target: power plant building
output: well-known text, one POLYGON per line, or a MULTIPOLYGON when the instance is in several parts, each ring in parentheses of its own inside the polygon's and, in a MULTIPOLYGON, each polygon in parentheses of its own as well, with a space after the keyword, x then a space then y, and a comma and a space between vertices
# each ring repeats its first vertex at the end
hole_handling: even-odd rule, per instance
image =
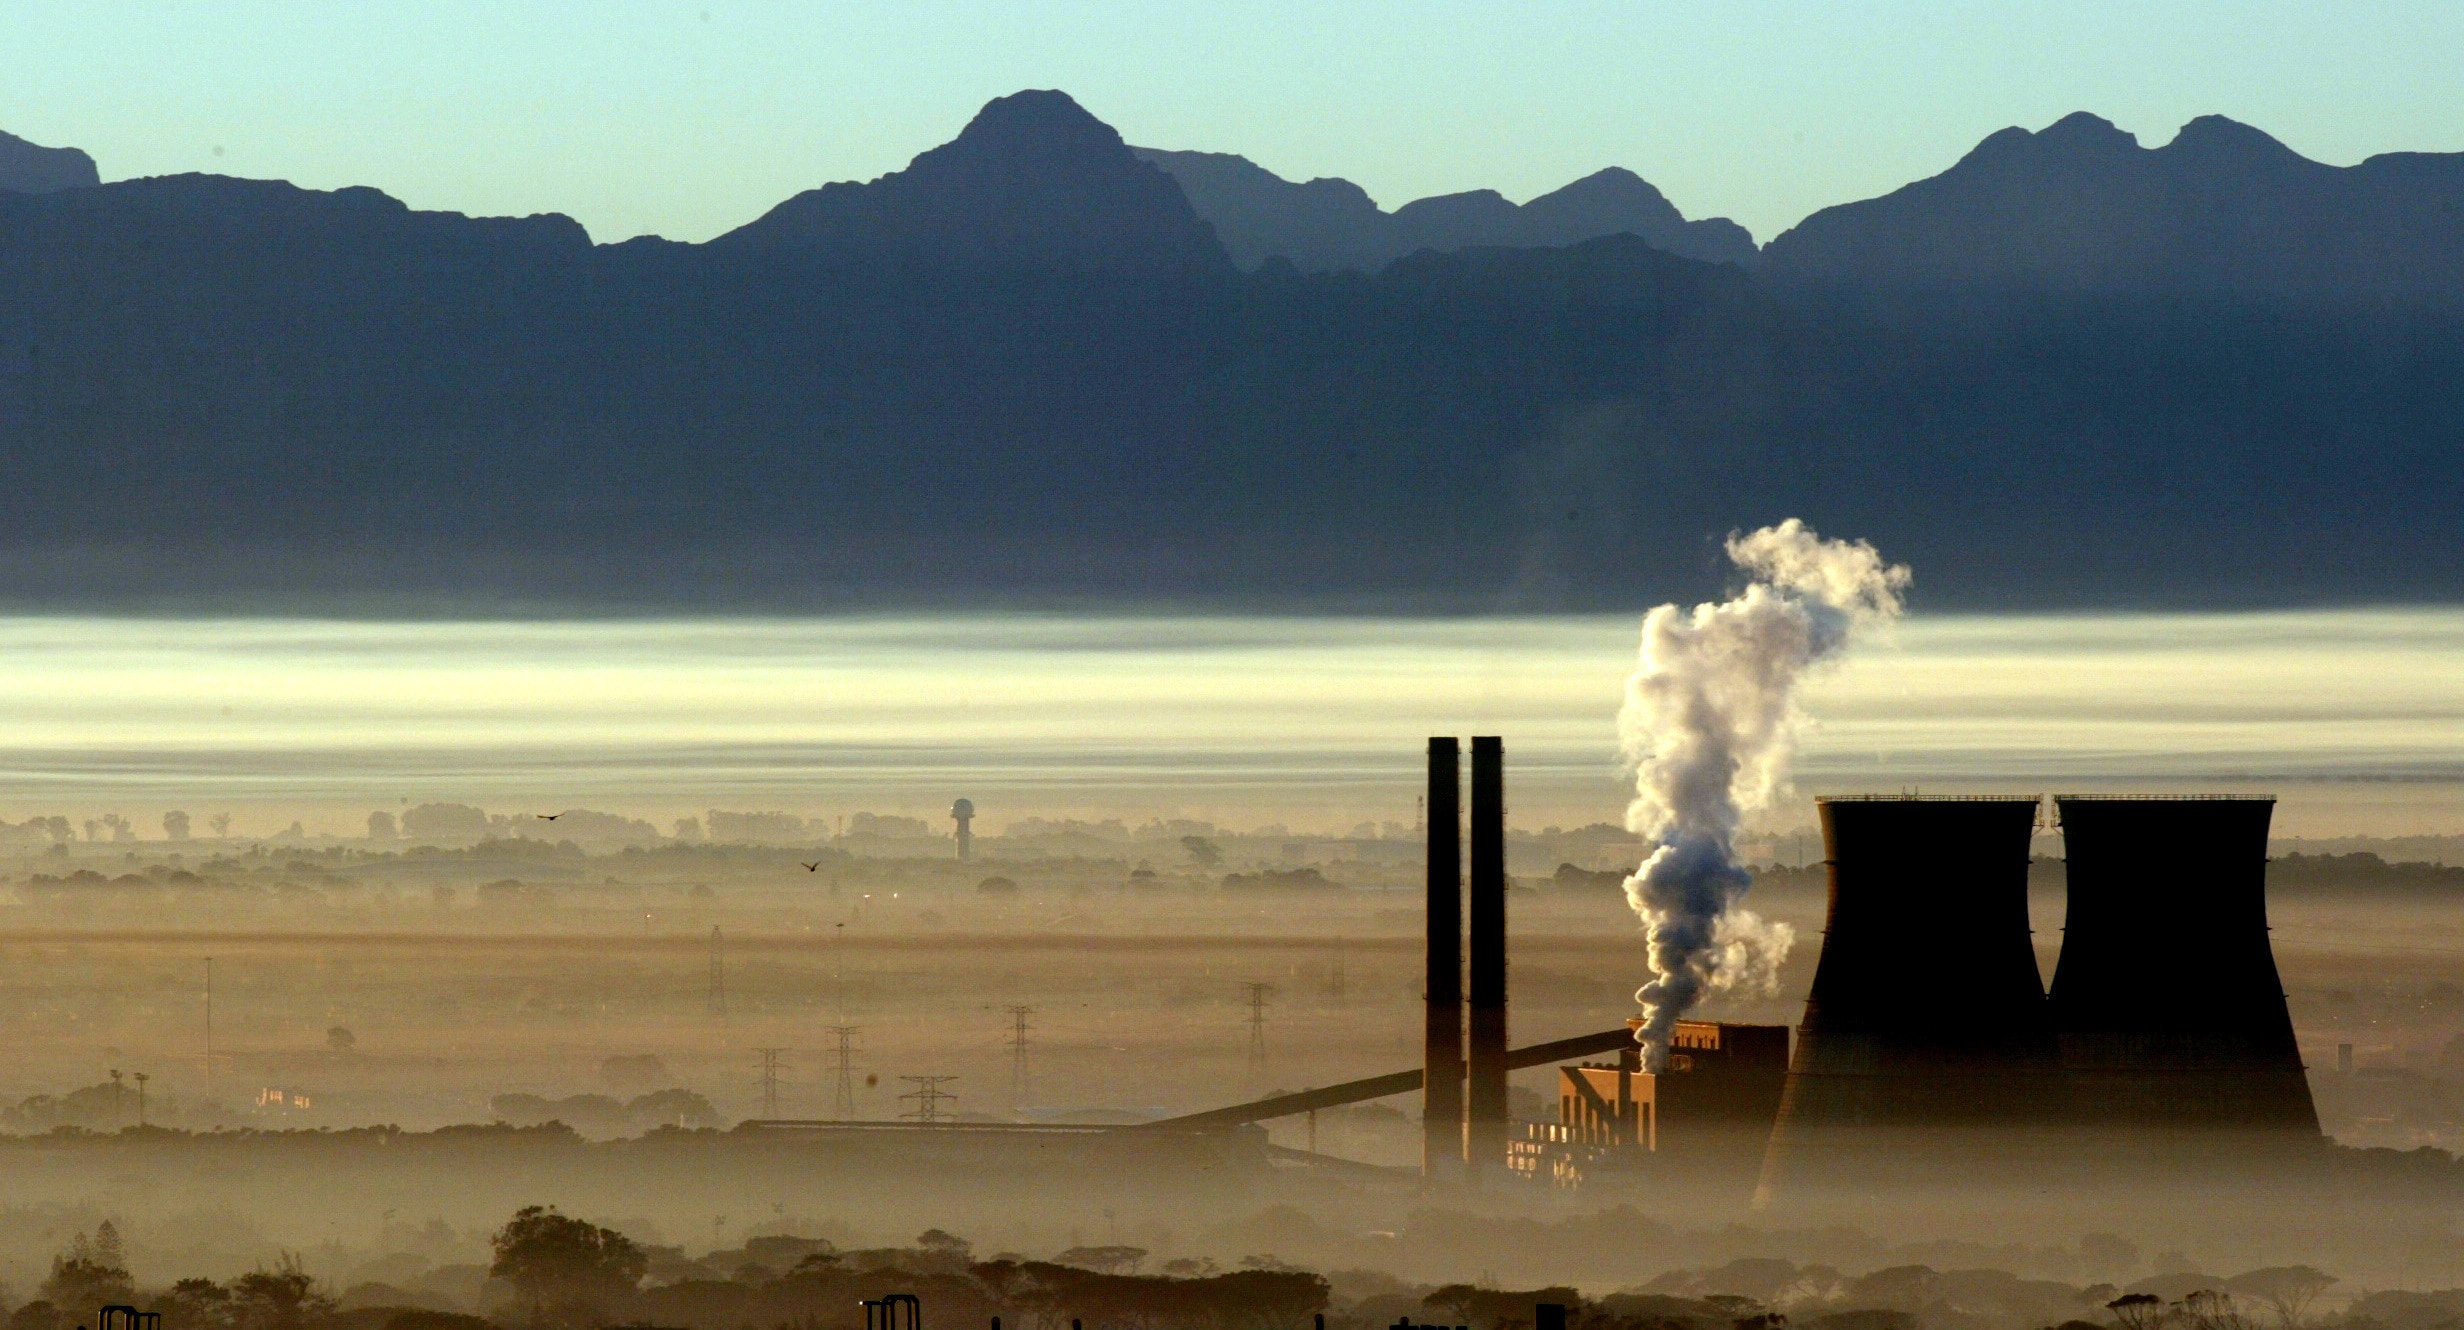
MULTIPOLYGON (((2303 1147, 2321 1138, 2269 938, 2265 894, 2271 799, 2059 797, 2054 806, 2067 850, 2068 918, 2050 993, 2039 969, 2027 893, 2043 801, 2030 797, 1819 799, 1829 890, 1823 941, 1798 1027, 1680 1020, 1659 1071, 1643 1071, 1634 1019, 1621 1028, 1509 1049, 1502 744, 1473 738, 1467 782, 1457 739, 1429 741, 1425 1058, 1420 1067, 1151 1124, 1178 1129, 1233 1125, 1415 1091, 1423 1097, 1425 1174, 1450 1184, 1506 1175, 1572 1186, 1621 1174, 1643 1185, 1752 1189, 1761 1201, 1814 1192, 2085 1182, 2098 1164, 2132 1167, 2137 1139, 2303 1147), (1505 1093, 1510 1070, 1558 1064, 1556 1122, 1512 1122, 1505 1093), (1559 1065, 1604 1053, 1614 1061, 1559 1065)), ((2274 1150, 2207 1161, 2288 1157, 2274 1150)))
POLYGON ((1682 1021, 1675 1026, 1666 1063, 1658 1074, 1640 1070, 1639 1048, 1614 1063, 1560 1067, 1560 1120, 1570 1144, 1699 1158, 1743 1155, 1756 1163, 1777 1114, 1789 1065, 1790 1032, 1787 1027, 1682 1021))

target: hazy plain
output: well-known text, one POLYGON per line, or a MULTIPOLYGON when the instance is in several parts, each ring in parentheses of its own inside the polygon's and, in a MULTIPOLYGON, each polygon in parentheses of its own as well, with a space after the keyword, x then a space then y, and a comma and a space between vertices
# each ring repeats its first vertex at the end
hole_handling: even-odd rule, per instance
MULTIPOLYGON (((562 623, 0 619, 0 817, 119 810, 151 835, 162 809, 234 810, 238 835, 269 835, 300 819, 310 833, 361 834, 367 810, 433 799, 559 808, 581 803, 661 821, 715 806, 939 816, 958 793, 975 798, 992 830, 1019 816, 1176 817, 1336 831, 1364 820, 1409 820, 1423 735, 1504 734, 1524 825, 1616 821, 1623 801, 1612 723, 1634 652, 1634 620, 1607 617, 1464 620, 983 618, 566 622, 562 623)), ((2453 678, 2464 614, 2447 608, 2224 615, 1912 616, 1809 690, 1801 789, 2198 787, 2279 792, 2281 836, 2464 832, 2464 694, 2453 678)))
MULTIPOLYGON (((1444 622, 1022 619, 419 624, 0 620, 0 820, 63 817, 83 835, 14 834, 0 850, 0 1102, 20 1132, 45 1125, 28 1103, 146 1073, 149 1119, 181 1126, 428 1128, 501 1116, 500 1096, 699 1094, 718 1121, 837 1112, 837 1026, 852 1026, 848 1106, 861 1118, 913 1112, 911 1076, 955 1076, 953 1113, 1002 1120, 1160 1114, 1411 1066, 1419 1046, 1418 763, 1426 734, 1503 733, 1509 745, 1516 1043, 1614 1026, 1644 975, 1639 936, 1613 884, 1552 871, 1624 867, 1639 849, 1611 833, 1548 836, 1622 817, 1612 729, 1634 625, 1606 619, 1444 622), (659 831, 713 809, 786 811, 810 831, 764 846, 648 837, 567 849, 535 814, 579 806, 647 820, 659 831), (521 843, 368 838, 368 817, 438 800, 486 806, 521 843), (865 811, 920 818, 930 835, 863 848, 837 832, 865 811), (959 864, 944 814, 961 794, 981 808, 979 862, 959 864), (1264 870, 1316 870, 1323 889, 1225 883, 1264 870), (1056 837, 1026 834, 1028 818, 1120 824, 1056 837), (1192 851, 1171 818, 1202 822, 1222 861, 1192 851), (196 840, 167 840, 164 812, 191 813, 196 840), (212 1061, 206 1059, 206 958, 215 970, 212 1061), (1029 1007, 1025 1062, 1017 1061, 1013 1007, 1029 1007), (760 1050, 778 1050, 774 1103, 760 1050)), ((2464 829, 2464 693, 2452 680, 2464 613, 2389 610, 2277 615, 1916 619, 1813 687, 1796 795, 1766 818, 1756 858, 1804 861, 1811 794, 1836 790, 2215 789, 2277 793, 2284 837, 2410 837, 2433 859, 2464 829)), ((2464 1078, 2464 950, 2443 897, 2280 892, 2274 938, 2330 1130, 2353 1144, 2458 1146, 2453 1119, 2379 1090, 2464 1078)), ((429 1263, 467 1261, 509 1200, 332 1193, 200 1219, 196 1198, 130 1168, 54 1164, 0 1205, 0 1264, 29 1281, 73 1226, 116 1214, 139 1235, 144 1278, 222 1269, 286 1246, 317 1251, 329 1278, 417 1247, 429 1263)), ((965 1212, 963 1190, 886 1202, 803 1180, 677 1188, 614 1206, 574 1189, 571 1203, 668 1241, 711 1247, 754 1226, 903 1242, 930 1203, 965 1212)), ((1775 993, 1722 997, 1712 1016, 1793 1023, 1818 946, 1822 903, 1814 874, 1771 872, 1756 897, 1801 938, 1775 993)), ((979 1238, 1024 1243, 1109 1234, 1200 1252, 1194 1228, 1085 1197, 1055 1199, 1037 1220, 983 1217, 979 1238)), ((1379 1164, 1413 1159, 1412 1102, 1319 1119, 1319 1149, 1379 1164)), ((1973 1234, 1907 1216, 1890 1241, 2076 1242, 2026 1222, 1973 1234)), ((1352 1236, 1286 1239, 1286 1253, 1333 1261, 1391 1223, 1319 1198, 1352 1236)), ((2190 1251, 2213 1265, 2303 1259, 2305 1236, 2190 1251)), ((2062 914, 2058 885, 2034 899, 2041 963, 2049 974, 2062 914)), ((1678 1258, 1641 1251, 1580 1277, 1638 1281, 1678 1258)), ((1498 1270, 1557 1278, 1545 1246, 1497 1254, 1498 1270)), ((2151 1217, 2110 1223, 2151 1251, 2184 1239, 2151 1217)), ((1817 1248, 1734 1236, 1734 1254, 1817 1248)), ((1276 1141, 1308 1146, 1312 1124, 1283 1120, 1276 1141)), ((1517 1076, 1541 1113, 1551 1072, 1517 1076)), ((2464 1270, 2446 1247, 2406 1269, 2464 1270)))

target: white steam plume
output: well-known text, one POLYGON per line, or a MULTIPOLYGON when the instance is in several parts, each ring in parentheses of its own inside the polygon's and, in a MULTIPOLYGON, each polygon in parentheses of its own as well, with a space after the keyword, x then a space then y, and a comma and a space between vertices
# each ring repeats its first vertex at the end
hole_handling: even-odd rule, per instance
POLYGON ((1910 574, 1905 566, 1887 565, 1870 543, 1823 540, 1794 518, 1726 541, 1726 552, 1751 580, 1739 595, 1719 604, 1657 606, 1643 619, 1639 666, 1629 680, 1618 722, 1622 755, 1635 774, 1636 795, 1627 813, 1627 828, 1656 842, 1656 849, 1624 884, 1629 901, 1645 927, 1652 980, 1636 994, 1646 1020, 1638 1035, 1650 1067, 1660 1067, 1675 1023, 1710 990, 1770 990, 1795 937, 1789 925, 1765 921, 1738 903, 1752 880, 1736 858, 1733 844, 1744 814, 1768 806, 1784 787, 1799 720, 1795 689, 1808 671, 1843 654, 1858 629, 1897 616, 1910 574))

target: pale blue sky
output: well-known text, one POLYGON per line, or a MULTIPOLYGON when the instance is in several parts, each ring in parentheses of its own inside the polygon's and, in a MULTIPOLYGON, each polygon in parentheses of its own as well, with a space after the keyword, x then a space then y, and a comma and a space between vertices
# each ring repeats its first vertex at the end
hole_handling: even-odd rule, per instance
POLYGON ((1946 166, 1983 134, 2091 108, 2155 145, 2193 115, 2217 112, 2261 126, 2309 156, 2344 164, 2382 150, 2464 150, 2464 5, 2438 0, 2323 5, 2196 3, 1949 4, 1899 0, 1694 3, 1302 3, 1110 4, 908 0, 860 5, 719 0, 430 0, 0 1, 0 130, 94 152, 107 179, 199 169, 292 179, 318 188, 371 183, 417 206, 491 213, 565 211, 605 240, 646 232, 700 239, 747 220, 798 188, 886 172, 955 132, 985 99, 1024 87, 1062 87, 1139 144, 1237 151, 1286 176, 1344 175, 1390 206, 1425 194, 1491 185, 1519 200, 1609 163, 1640 170, 1691 215, 1730 214, 1766 238, 1819 206, 1878 193, 1946 166))

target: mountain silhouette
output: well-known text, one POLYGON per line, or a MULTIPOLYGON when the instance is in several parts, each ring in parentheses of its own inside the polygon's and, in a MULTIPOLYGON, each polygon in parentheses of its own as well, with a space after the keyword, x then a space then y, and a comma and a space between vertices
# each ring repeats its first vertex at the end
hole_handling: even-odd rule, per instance
POLYGON ((1279 256, 1306 272, 1373 271, 1419 249, 1450 251, 1480 246, 1558 247, 1613 234, 1632 234, 1667 252, 1701 260, 1752 266, 1758 254, 1747 230, 1722 217, 1689 222, 1651 185, 1623 168, 1609 168, 1518 206, 1491 189, 1418 199, 1386 214, 1353 182, 1332 178, 1290 182, 1234 154, 1138 149, 1137 155, 1169 172, 1181 185, 1199 214, 1212 224, 1236 263, 1248 270, 1279 256))
POLYGON ((1376 270, 1404 252, 1387 237, 1390 220, 1362 188, 1337 177, 1289 182, 1235 154, 1136 148, 1136 155, 1172 176, 1199 215, 1211 224, 1234 263, 1252 270, 1270 257, 1283 256, 1305 271, 1376 270))
POLYGON ((1824 209, 1770 242, 1765 255, 1770 272, 1785 279, 1852 288, 1948 291, 1962 289, 2082 293, 2233 292, 2295 297, 2424 299, 2464 296, 2464 154, 2395 153, 2342 169, 2305 159, 2261 131, 2219 116, 2195 118, 2162 148, 2142 149, 2135 137, 2092 115, 2077 112, 2034 134, 2014 127, 1990 135, 1951 169, 1878 198, 1824 209))
POLYGON ((1224 251, 1169 176, 1140 160, 1114 131, 1060 91, 1025 91, 988 103, 953 141, 917 156, 906 169, 866 183, 834 183, 797 195, 716 241, 718 248, 798 253, 827 262, 961 271, 1052 266, 1153 275, 1226 271, 1224 251))
MULTIPOLYGON (((1614 609, 1717 589, 1722 534, 1794 515, 1914 563, 1931 606, 2202 605, 2464 597, 2452 515, 2464 506, 2464 305, 2388 275, 2400 255, 2429 264, 2454 238, 2450 158, 2408 154, 2325 168, 2220 121, 2150 152, 2093 118, 1993 137, 1942 177, 1807 220, 1757 269, 1684 257, 1640 232, 1675 215, 1643 182, 1607 173, 1519 207, 1491 194, 1430 199, 1388 215, 1339 180, 1252 192, 1285 211, 1258 221, 1149 163, 1065 96, 1028 92, 992 103, 954 140, 880 180, 809 191, 715 242, 597 244, 571 219, 418 212, 381 193, 192 174, 0 196, 0 486, 17 518, 0 529, 0 599, 20 607, 506 612, 1021 605, 1456 611, 1614 609), (1375 264, 1234 263, 1264 228, 1300 235, 1322 222, 1320 253, 1413 226, 1415 249, 1375 264)), ((1257 182, 1240 158, 1207 158, 1216 183, 1257 182)))
POLYGON ((73 148, 45 148, 0 131, 0 189, 28 193, 45 193, 99 184, 99 175, 93 159, 83 151, 73 148))

